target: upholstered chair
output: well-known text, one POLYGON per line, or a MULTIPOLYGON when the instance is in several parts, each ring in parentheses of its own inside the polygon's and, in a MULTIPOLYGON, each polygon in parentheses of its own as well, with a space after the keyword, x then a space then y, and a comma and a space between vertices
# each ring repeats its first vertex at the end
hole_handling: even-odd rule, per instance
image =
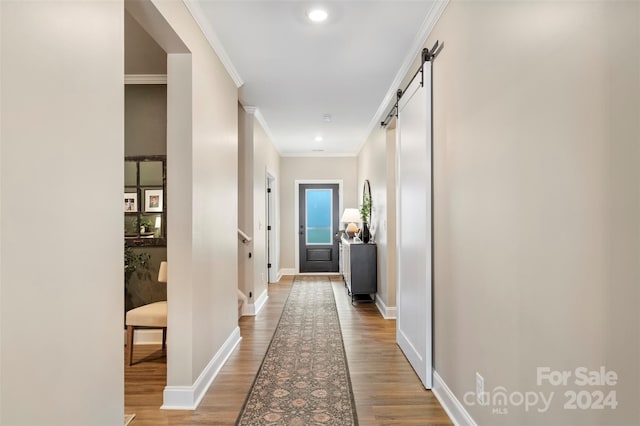
MULTIPOLYGON (((134 332, 137 328, 158 329, 162 329, 162 349, 164 350, 166 346, 167 320, 167 301, 162 301, 149 304, 130 310, 126 314, 127 337, 128 353, 128 364, 131 365, 133 360, 134 332)), ((158 282, 167 283, 167 262, 163 261, 160 265, 158 278, 158 282)))

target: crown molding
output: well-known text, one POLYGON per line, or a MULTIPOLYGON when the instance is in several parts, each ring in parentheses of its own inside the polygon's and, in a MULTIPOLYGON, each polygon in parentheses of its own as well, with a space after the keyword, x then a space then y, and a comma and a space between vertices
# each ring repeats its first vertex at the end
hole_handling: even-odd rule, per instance
POLYGON ((240 75, 232 62, 213 28, 209 23, 207 18, 199 3, 197 1, 189 0, 183 0, 184 3, 207 40, 234 82, 237 88, 240 88, 244 83, 240 75))
POLYGON ((366 138, 357 149, 359 153, 373 130, 382 121, 382 117, 387 111, 393 99, 395 99, 397 91, 408 73, 411 66, 420 54, 423 47, 449 2, 449 0, 438 0, 433 2, 430 10, 427 14, 418 33, 415 38, 401 66, 382 101, 368 126, 366 134, 366 138))
POLYGON ((256 111, 257 111, 257 107, 253 106, 246 106, 242 105, 242 107, 248 114, 255 115, 256 111))
POLYGON ((139 84, 167 84, 167 74, 125 74, 124 79, 124 83, 128 85, 139 84))
POLYGON ((256 108, 254 115, 255 118, 261 126, 269 139, 270 139, 271 143, 278 153, 278 154, 282 155, 280 151, 275 143, 275 139, 266 121, 259 108, 256 108))
POLYGON ((257 122, 258 122, 264 131, 271 143, 278 153, 280 155, 282 155, 280 151, 274 142, 275 138, 274 138, 272 133, 263 116, 258 108, 254 106, 246 106, 241 104, 242 108, 244 109, 246 113, 252 115, 257 122))

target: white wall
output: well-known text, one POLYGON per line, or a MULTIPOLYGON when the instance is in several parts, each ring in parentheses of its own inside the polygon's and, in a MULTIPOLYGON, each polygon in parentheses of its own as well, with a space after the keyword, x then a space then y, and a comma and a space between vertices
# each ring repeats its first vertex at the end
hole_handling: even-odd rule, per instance
POLYGON ((397 247, 396 232, 397 226, 396 211, 397 213, 396 198, 397 184, 396 135, 395 120, 386 128, 386 174, 387 178, 386 205, 386 213, 387 219, 385 240, 386 262, 387 300, 389 308, 396 306, 397 254, 396 256, 397 247))
MULTIPOLYGON (((266 203, 267 171, 275 180, 275 186, 273 190, 273 201, 277 207, 279 203, 279 192, 277 186, 280 176, 280 156, 258 120, 254 120, 254 185, 253 189, 254 199, 254 221, 253 225, 254 245, 254 297, 259 297, 267 288, 268 278, 267 261, 268 257, 267 248, 267 218, 266 203)), ((277 208, 273 235, 274 237, 279 229, 279 212, 277 208)), ((279 262, 274 261, 275 268, 279 262)))
POLYGON ((134 18, 146 17, 151 22, 141 23, 145 29, 168 54, 168 195, 168 206, 173 205, 168 216, 168 271, 169 331, 168 364, 165 405, 173 404, 167 398, 179 398, 186 386, 186 392, 196 397, 202 387, 194 386, 199 378, 206 383, 214 357, 226 349, 225 343, 237 330, 236 290, 237 286, 237 210, 238 198, 237 156, 238 124, 236 87, 183 3, 167 0, 153 0, 152 7, 137 15, 130 8, 147 7, 136 2, 127 5, 134 18), (182 115, 176 109, 186 111, 182 115))
MULTIPOLYGON (((240 283, 240 288, 249 299, 249 304, 253 304, 267 290, 268 274, 267 268, 266 209, 266 200, 267 172, 274 178, 277 186, 280 172, 280 156, 266 133, 255 116, 256 109, 252 107, 238 107, 240 133, 239 146, 239 224, 241 229, 252 237, 252 242, 248 244, 241 244, 239 250, 239 268, 242 279, 240 283), (249 251, 253 257, 248 258, 249 251)), ((279 209, 276 209, 276 216, 274 220, 274 237, 279 230, 279 209)), ((278 206, 279 192, 276 187, 273 191, 273 202, 278 206)), ((278 264, 277 259, 274 264, 278 264)))
MULTIPOLYGON (((395 149, 394 140, 388 141, 389 137, 387 129, 378 126, 373 130, 359 154, 358 159, 358 207, 362 199, 362 184, 367 178, 370 182, 372 197, 372 215, 371 226, 375 233, 375 241, 377 245, 378 271, 378 292, 377 297, 381 299, 383 308, 393 308, 388 312, 383 313, 388 316, 394 316, 393 309, 396 305, 395 266, 395 169, 395 149), (391 240, 387 237, 390 232, 391 240), (392 203, 387 202, 391 199, 392 203)), ((391 138, 395 137, 392 130, 391 138)))
MULTIPOLYGON (((238 228, 248 235, 253 239, 252 233, 253 227, 253 124, 254 118, 252 114, 248 114, 240 103, 238 106, 238 124, 239 128, 238 135, 238 228)), ((253 242, 244 243, 238 238, 238 287, 248 298, 250 292, 253 292, 253 242)))
POLYGON ((0 4, 1 111, 0 200, 1 204, 0 239, 2 266, 0 273, 0 378, 0 423, 4 425, 110 425, 123 424, 123 375, 122 208, 124 137, 124 64, 123 3, 119 1, 80 2, 4 2, 0 4))
POLYGON ((279 185, 280 195, 280 219, 281 223, 280 230, 280 245, 281 249, 280 264, 280 269, 295 269, 295 239, 299 235, 294 228, 295 217, 298 213, 298 208, 295 204, 295 180, 332 179, 341 179, 343 183, 343 208, 359 208, 360 202, 357 196, 359 189, 364 183, 357 181, 357 157, 281 157, 280 168, 281 177, 279 185))
POLYGON ((435 165, 435 368, 461 401, 466 391, 475 391, 474 372, 483 374, 487 391, 503 385, 509 392, 543 391, 556 393, 550 411, 543 413, 509 405, 506 415, 492 414, 491 407, 467 406, 478 424, 582 424, 640 424, 638 405, 640 398, 638 297, 640 238, 638 222, 640 215, 639 119, 640 115, 640 3, 636 2, 451 2, 427 42, 430 48, 437 38, 446 44, 434 67, 435 165), (574 386, 554 387, 536 385, 536 367, 571 371, 580 366, 616 370, 620 381, 614 388, 619 404, 615 410, 566 410, 564 391, 602 389, 574 386))

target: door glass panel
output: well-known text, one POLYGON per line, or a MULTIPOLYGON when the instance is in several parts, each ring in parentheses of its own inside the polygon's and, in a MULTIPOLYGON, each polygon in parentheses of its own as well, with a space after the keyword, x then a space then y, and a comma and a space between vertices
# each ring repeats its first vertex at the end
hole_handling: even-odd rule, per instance
POLYGON ((323 244, 333 244, 332 233, 333 226, 332 221, 332 189, 306 189, 306 245, 323 244))

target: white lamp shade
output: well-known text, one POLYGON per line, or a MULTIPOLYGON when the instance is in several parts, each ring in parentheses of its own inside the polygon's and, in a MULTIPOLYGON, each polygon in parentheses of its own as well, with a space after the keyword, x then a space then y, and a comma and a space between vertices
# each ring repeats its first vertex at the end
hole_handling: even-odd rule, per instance
POLYGON ((158 277, 158 282, 165 283, 167 282, 167 263, 166 261, 162 261, 160 265, 158 277))
POLYGON ((346 208, 343 213, 341 220, 341 222, 346 223, 360 222, 361 219, 359 210, 355 208, 346 208))

